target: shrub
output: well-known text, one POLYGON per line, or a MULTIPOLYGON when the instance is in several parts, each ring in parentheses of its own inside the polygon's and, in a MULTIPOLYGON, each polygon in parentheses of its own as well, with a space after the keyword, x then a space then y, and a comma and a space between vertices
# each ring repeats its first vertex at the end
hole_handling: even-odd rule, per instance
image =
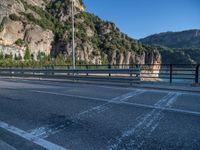
POLYGON ((39 52, 37 58, 37 60, 41 60, 40 61, 45 59, 46 57, 45 53, 43 52, 39 52))
POLYGON ((24 45, 24 41, 22 39, 18 39, 15 43, 16 45, 20 46, 20 47, 24 45))
POLYGON ((58 9, 60 9, 62 5, 62 2, 61 1, 57 1, 55 4, 55 8, 58 9))
POLYGON ((24 59, 25 60, 31 60, 31 54, 29 49, 27 48, 25 52, 24 59))
POLYGON ((21 21, 21 17, 20 17, 15 14, 10 14, 9 17, 11 20, 16 21, 21 21))

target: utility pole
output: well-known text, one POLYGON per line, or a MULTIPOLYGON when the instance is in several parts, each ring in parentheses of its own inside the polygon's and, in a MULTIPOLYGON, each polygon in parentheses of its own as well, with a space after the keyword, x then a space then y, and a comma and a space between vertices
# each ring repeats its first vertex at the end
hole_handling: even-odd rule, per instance
POLYGON ((75 50, 75 25, 74 21, 75 23, 74 18, 75 20, 74 15, 74 0, 72 0, 72 9, 71 7, 72 13, 72 57, 73 65, 73 69, 76 69, 76 65, 75 50))

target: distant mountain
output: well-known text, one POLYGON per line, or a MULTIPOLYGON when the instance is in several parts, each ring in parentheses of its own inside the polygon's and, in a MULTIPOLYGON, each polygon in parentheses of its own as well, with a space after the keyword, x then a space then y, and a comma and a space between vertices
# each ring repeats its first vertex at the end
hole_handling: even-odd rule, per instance
POLYGON ((200 30, 196 29, 192 30, 188 30, 179 32, 166 32, 153 35, 147 37, 139 40, 142 43, 157 47, 157 48, 160 52, 162 57, 162 63, 165 64, 200 64, 200 30))
POLYGON ((200 30, 196 30, 198 29, 194 30, 188 30, 180 32, 166 32, 152 35, 147 37, 143 39, 140 39, 140 41, 146 44, 153 45, 160 45, 165 46, 171 48, 200 48, 200 30))

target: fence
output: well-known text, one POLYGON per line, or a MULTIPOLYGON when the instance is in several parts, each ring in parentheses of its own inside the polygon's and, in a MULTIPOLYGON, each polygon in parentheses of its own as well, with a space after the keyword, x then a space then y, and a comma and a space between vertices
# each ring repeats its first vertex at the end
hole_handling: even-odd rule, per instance
POLYGON ((200 79, 199 72, 200 64, 184 64, 180 65, 176 64, 164 64, 160 65, 156 64, 152 65, 152 64, 139 65, 133 64, 122 64, 118 65, 77 65, 75 70, 72 69, 72 66, 67 65, 59 66, 54 65, 44 66, 40 69, 29 69, 25 67, 21 68, 11 68, 13 67, 5 68, 0 68, 0 76, 26 77, 52 78, 76 80, 92 80, 96 81, 98 80, 105 81, 124 82, 132 84, 133 82, 140 81, 164 82, 168 82, 173 83, 173 82, 180 83, 199 83, 199 77, 200 79))

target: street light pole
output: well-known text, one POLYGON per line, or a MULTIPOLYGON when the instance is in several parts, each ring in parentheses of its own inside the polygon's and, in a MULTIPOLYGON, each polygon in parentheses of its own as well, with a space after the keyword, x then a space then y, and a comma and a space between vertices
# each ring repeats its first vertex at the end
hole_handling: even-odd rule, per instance
POLYGON ((73 65, 73 69, 76 69, 76 61, 75 58, 76 60, 75 55, 75 25, 74 21, 75 23, 74 18, 74 0, 72 0, 72 9, 71 7, 72 11, 72 57, 73 65))

